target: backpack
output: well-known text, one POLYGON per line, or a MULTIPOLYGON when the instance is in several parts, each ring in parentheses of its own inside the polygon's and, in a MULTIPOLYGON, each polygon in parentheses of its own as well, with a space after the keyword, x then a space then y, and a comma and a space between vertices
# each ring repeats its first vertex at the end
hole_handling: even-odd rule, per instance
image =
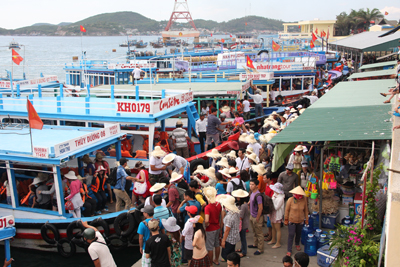
POLYGON ((175 186, 174 186, 177 190, 179 194, 179 201, 180 203, 184 201, 184 194, 186 190, 182 188, 175 186))
POLYGON ((111 186, 115 186, 117 182, 117 167, 115 167, 110 170, 110 173, 108 177, 108 182, 109 182, 111 186))
POLYGON ((255 207, 258 206, 256 200, 258 196, 261 196, 263 200, 263 208, 262 213, 263 215, 270 214, 274 211, 275 211, 275 208, 272 200, 271 197, 268 196, 263 193, 258 193, 255 197, 254 205, 255 207))
POLYGON ((232 192, 233 191, 240 189, 244 190, 246 191, 245 187, 244 187, 242 182, 240 179, 239 184, 234 183, 236 182, 230 181, 232 184, 233 188, 232 192))

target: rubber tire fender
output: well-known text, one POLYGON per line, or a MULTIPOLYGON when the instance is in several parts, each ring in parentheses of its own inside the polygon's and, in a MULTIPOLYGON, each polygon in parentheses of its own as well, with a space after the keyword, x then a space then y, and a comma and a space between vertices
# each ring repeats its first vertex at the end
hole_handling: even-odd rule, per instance
POLYGON ((86 228, 84 227, 80 221, 76 220, 76 221, 71 222, 68 226, 66 230, 68 240, 70 241, 75 237, 79 238, 82 237, 83 232, 86 228), (81 232, 76 234, 73 233, 74 228, 75 229, 77 228, 81 229, 81 232))
POLYGON ((66 238, 61 238, 57 243, 57 250, 60 255, 66 258, 69 258, 73 256, 76 252, 76 248, 75 244, 71 241, 70 241, 66 238), (65 243, 69 243, 71 250, 70 252, 66 252, 63 247, 64 242, 65 243))
POLYGON ((283 102, 284 99, 282 95, 278 95, 277 97, 276 95, 275 101, 279 102, 283 102))
POLYGON ((41 230, 41 235, 43 239, 43 240, 49 244, 56 244, 60 239, 59 231, 58 230, 55 226, 55 225, 50 223, 46 223, 42 225, 41 230), (53 233, 54 237, 53 239, 50 238, 47 233, 48 229, 49 230, 53 233))
POLYGON ((114 229, 116 233, 118 236, 127 237, 130 235, 137 225, 136 221, 134 217, 131 213, 127 212, 126 212, 119 214, 115 220, 114 221, 114 229), (125 220, 123 219, 127 219, 127 222, 129 226, 127 230, 122 231, 122 226, 126 224, 126 220, 122 225, 121 223, 125 220))
POLYGON ((108 237, 110 231, 109 226, 106 221, 100 217, 98 218, 97 218, 91 222, 90 223, 91 226, 96 227, 96 228, 100 226, 101 227, 105 230, 104 231, 103 235, 104 237, 108 237))
POLYGON ((124 249, 128 246, 128 242, 121 237, 116 234, 112 234, 108 239, 108 246, 111 251, 120 251, 124 249), (112 245, 111 241, 116 239, 121 240, 122 244, 122 246, 116 246, 112 245))
POLYGON ((190 171, 192 175, 193 173, 197 168, 197 166, 202 165, 204 168, 205 169, 209 168, 209 164, 208 161, 205 160, 201 158, 197 158, 199 159, 196 159, 190 162, 190 171))

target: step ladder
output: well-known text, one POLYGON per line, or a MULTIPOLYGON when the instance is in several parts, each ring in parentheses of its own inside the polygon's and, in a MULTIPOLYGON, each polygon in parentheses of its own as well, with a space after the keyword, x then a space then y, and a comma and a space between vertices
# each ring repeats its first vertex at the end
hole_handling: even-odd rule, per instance
POLYGON ((195 127, 196 127, 196 121, 200 118, 197 110, 194 103, 193 102, 186 106, 186 111, 188 119, 188 125, 187 129, 188 135, 191 139, 191 133, 193 128, 196 137, 199 138, 197 135, 195 127))

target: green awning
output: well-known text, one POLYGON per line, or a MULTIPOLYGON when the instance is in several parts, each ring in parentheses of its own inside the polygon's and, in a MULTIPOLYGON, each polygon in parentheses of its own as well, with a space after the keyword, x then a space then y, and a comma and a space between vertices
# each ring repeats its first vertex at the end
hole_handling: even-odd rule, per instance
POLYGON ((378 93, 383 92, 387 92, 388 88, 395 85, 395 79, 374 80, 351 82, 341 82, 311 106, 304 111, 302 115, 271 140, 272 143, 288 143, 318 141, 336 141, 359 140, 386 140, 392 138, 392 124, 389 120, 391 116, 387 113, 391 110, 391 104, 383 104, 384 98, 378 93))
POLYGON ((371 64, 367 64, 360 67, 360 70, 375 68, 383 67, 388 66, 393 66, 397 65, 397 61, 387 61, 389 62, 384 62, 371 64))
POLYGON ((359 73, 355 73, 350 76, 349 79, 364 78, 372 77, 377 76, 383 76, 392 75, 396 74, 396 70, 394 69, 391 69, 387 70, 369 71, 359 73))

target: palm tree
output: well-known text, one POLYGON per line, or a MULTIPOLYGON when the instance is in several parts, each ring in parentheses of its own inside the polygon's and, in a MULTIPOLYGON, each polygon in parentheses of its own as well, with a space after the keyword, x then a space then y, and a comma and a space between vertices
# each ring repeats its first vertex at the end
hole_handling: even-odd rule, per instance
POLYGON ((361 23, 362 28, 367 30, 369 28, 370 22, 370 21, 383 18, 384 17, 382 13, 376 8, 375 8, 371 10, 368 7, 367 10, 361 9, 358 11, 356 16, 355 17, 357 21, 361 23))
POLYGON ((340 14, 336 16, 336 22, 335 24, 338 30, 339 35, 344 36, 348 35, 349 33, 349 15, 345 12, 341 12, 340 14))

